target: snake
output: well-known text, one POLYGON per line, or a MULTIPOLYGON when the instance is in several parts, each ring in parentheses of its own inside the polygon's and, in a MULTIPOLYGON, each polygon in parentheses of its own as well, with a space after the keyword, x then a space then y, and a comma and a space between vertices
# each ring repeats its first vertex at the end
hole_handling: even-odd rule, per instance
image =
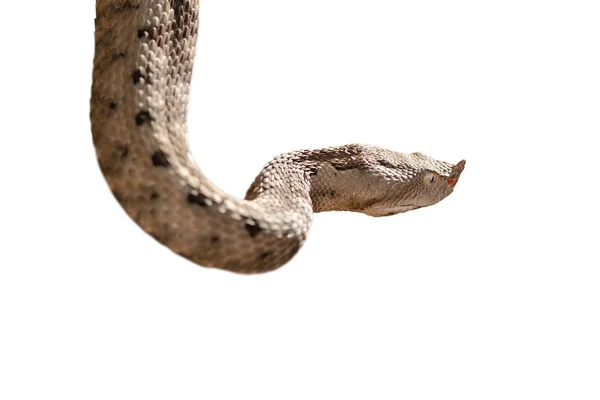
POLYGON ((115 198, 130 217, 148 234, 175 253, 199 265, 244 274, 264 273, 281 267, 295 255, 305 241, 315 213, 329 211, 352 211, 375 217, 389 216, 436 204, 452 193, 465 165, 465 159, 455 164, 437 160, 421 152, 402 153, 366 144, 355 144, 287 152, 276 156, 265 165, 242 198, 226 194, 204 176, 189 149, 187 135, 187 115, 199 24, 199 0, 96 0, 95 40, 90 107, 91 133, 99 168, 115 198))

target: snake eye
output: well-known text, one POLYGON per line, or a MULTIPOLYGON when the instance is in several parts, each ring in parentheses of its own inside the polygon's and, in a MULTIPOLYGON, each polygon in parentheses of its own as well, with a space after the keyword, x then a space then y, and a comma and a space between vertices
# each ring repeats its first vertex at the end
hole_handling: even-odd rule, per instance
POLYGON ((435 175, 432 173, 427 173, 424 177, 423 179, 425 184, 431 184, 433 183, 435 179, 435 175))

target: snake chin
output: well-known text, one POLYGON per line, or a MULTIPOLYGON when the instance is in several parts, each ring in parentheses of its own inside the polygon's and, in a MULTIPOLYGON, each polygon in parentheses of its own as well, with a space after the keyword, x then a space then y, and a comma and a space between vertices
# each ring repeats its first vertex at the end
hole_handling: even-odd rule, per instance
POLYGON ((379 217, 390 216, 421 208, 424 206, 410 204, 408 205, 397 206, 385 208, 372 209, 364 211, 363 213, 370 216, 375 217, 379 217))

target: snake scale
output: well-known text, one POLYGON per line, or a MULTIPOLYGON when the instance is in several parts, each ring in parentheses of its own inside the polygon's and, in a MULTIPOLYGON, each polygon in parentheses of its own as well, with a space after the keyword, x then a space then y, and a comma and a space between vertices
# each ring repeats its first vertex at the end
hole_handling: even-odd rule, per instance
POLYGON ((276 156, 262 170, 248 190, 245 199, 235 198, 221 191, 202 175, 188 149, 186 117, 198 29, 199 0, 96 0, 95 48, 90 114, 93 140, 100 168, 113 194, 131 218, 149 234, 176 253, 200 265, 219 268, 239 273, 259 273, 273 270, 283 265, 297 252, 304 241, 314 213, 335 210, 360 212, 372 216, 387 216, 435 204, 452 192, 465 164, 464 160, 454 164, 436 160, 422 153, 399 153, 369 145, 353 144, 316 150, 301 150, 276 156))

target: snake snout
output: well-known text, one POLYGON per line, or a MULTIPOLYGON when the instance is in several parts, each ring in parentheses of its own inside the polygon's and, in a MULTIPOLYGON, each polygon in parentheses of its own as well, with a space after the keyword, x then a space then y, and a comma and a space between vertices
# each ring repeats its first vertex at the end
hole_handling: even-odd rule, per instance
POLYGON ((453 167, 451 176, 457 176, 461 174, 461 173, 464 169, 466 162, 466 160, 462 160, 459 162, 453 167))
POLYGON ((464 169, 466 162, 465 160, 462 160, 456 164, 453 168, 451 173, 447 181, 449 185, 453 185, 452 186, 456 184, 460 176, 460 175, 464 169))

